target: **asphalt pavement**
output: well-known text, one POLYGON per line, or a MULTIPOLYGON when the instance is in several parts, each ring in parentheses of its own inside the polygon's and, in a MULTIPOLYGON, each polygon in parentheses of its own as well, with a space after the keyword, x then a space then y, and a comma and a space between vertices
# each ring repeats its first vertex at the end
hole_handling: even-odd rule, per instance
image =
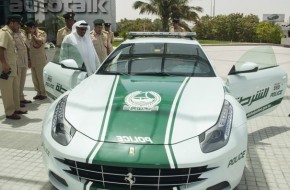
MULTIPOLYGON (((40 151, 41 147, 41 136, 42 120, 47 109, 50 104, 50 100, 33 100, 33 96, 36 95, 33 87, 30 69, 27 74, 27 79, 25 89, 25 98, 34 101, 26 106, 27 110, 29 111, 27 115, 23 115, 21 120, 15 121, 6 119, 0 93, 0 190, 56 190, 49 182, 40 151)), ((274 111, 266 115, 248 121, 248 148, 246 160, 246 165, 242 179, 236 190, 290 190, 290 117, 288 116, 290 113, 290 86, 288 80, 288 85, 286 93, 281 105, 274 111)), ((205 46, 204 48, 211 60, 215 63, 217 71, 224 80, 232 65, 247 51, 255 47, 245 45, 243 46, 205 46)), ((278 46, 273 46, 278 64, 290 73, 290 49, 278 46)), ((48 59, 51 60, 54 53, 54 49, 49 49, 47 52, 48 59)))

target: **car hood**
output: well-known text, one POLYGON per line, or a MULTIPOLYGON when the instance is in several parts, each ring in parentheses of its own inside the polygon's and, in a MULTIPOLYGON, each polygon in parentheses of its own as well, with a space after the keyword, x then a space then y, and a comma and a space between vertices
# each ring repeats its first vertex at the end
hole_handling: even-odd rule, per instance
POLYGON ((224 89, 221 80, 215 77, 206 78, 190 77, 170 77, 148 76, 123 76, 101 75, 93 75, 85 80, 70 93, 67 102, 65 112, 65 117, 70 124, 80 132, 93 139, 99 141, 111 142, 132 143, 167 144, 173 144, 196 136, 210 128, 217 122, 224 100, 224 89))

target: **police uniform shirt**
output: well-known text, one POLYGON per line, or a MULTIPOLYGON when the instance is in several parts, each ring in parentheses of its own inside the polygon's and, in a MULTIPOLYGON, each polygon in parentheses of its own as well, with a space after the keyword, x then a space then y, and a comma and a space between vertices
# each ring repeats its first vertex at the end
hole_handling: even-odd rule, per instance
POLYGON ((65 36, 71 33, 71 30, 65 26, 65 27, 62 28, 58 30, 57 35, 57 40, 56 44, 59 48, 60 47, 65 36))
POLYGON ((111 30, 108 32, 109 44, 110 42, 109 47, 108 55, 109 54, 113 51, 114 34, 115 33, 111 31, 111 30))
POLYGON ((25 33, 25 31, 20 29, 21 30, 17 33, 14 33, 14 37, 16 45, 18 51, 17 66, 20 67, 28 67, 28 51, 27 49, 29 45, 27 43, 27 39, 25 33))
MULTIPOLYGON (((13 36, 13 32, 7 25, 0 29, 0 47, 1 47, 5 48, 4 55, 5 59, 7 63, 10 67, 11 68, 11 72, 10 76, 17 76, 17 62, 16 64, 17 58, 17 50, 13 36)), ((2 73, 2 64, 0 64, 0 73, 2 73)))
POLYGON ((111 44, 114 42, 114 32, 110 31, 109 30, 108 34, 111 44))
POLYGON ((47 60, 46 59, 45 47, 45 43, 47 38, 47 34, 43 31, 39 29, 37 29, 36 32, 36 38, 42 42, 41 44, 37 43, 32 37, 30 33, 28 36, 28 40, 30 45, 30 51, 29 51, 31 62, 31 67, 33 67, 37 65, 38 64, 46 64, 47 60))
POLYGON ((104 31, 99 35, 96 34, 94 30, 89 34, 91 34, 91 38, 96 51, 99 59, 101 63, 104 61, 108 54, 109 43, 108 38, 108 33, 104 31))

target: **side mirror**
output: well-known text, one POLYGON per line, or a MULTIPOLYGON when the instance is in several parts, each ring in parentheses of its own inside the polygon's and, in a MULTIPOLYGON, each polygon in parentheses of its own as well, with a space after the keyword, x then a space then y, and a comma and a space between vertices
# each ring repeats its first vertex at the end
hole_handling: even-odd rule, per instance
POLYGON ((86 72, 85 68, 79 68, 79 67, 75 60, 73 59, 65 59, 67 60, 62 60, 60 63, 60 64, 62 68, 75 70, 84 71, 86 72))
POLYGON ((68 59, 60 61, 61 66, 65 68, 65 67, 72 68, 78 68, 78 66, 75 60, 73 59, 68 59))
POLYGON ((258 64, 251 62, 247 62, 243 64, 238 68, 240 69, 236 69, 236 68, 235 64, 230 71, 229 74, 229 75, 233 75, 242 73, 246 73, 257 72, 258 70, 258 64))

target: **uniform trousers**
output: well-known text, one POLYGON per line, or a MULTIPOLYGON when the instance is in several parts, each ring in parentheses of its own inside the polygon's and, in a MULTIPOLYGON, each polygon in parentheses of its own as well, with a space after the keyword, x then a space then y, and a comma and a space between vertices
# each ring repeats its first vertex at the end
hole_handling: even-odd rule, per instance
POLYGON ((44 66, 46 65, 42 64, 38 64, 31 67, 31 73, 34 86, 34 88, 37 93, 37 95, 47 96, 46 95, 44 83, 43 74, 44 66))
POLYGON ((19 81, 18 76, 9 76, 8 80, 0 79, 0 86, 2 98, 3 103, 6 116, 10 116, 10 115, 14 114, 14 112, 20 109, 19 89, 19 81))
POLYGON ((19 83, 19 87, 20 101, 24 100, 25 99, 24 96, 24 92, 23 94, 26 78, 27 72, 27 68, 25 67, 18 67, 18 73, 19 83))

